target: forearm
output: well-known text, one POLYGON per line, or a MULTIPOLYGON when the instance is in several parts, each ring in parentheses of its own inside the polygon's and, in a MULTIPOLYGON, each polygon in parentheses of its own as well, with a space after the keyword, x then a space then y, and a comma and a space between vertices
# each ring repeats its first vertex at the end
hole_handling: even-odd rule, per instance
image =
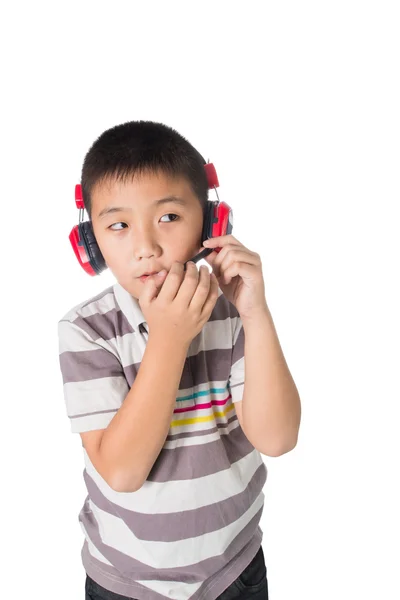
POLYGON ((244 425, 250 440, 262 453, 272 456, 276 456, 290 450, 296 445, 301 415, 301 407, 299 395, 283 354, 269 309, 267 308, 252 319, 243 320, 243 324, 245 336, 245 381, 242 408, 244 425))
POLYGON ((114 489, 120 492, 128 492, 138 490, 146 479, 160 452, 168 434, 187 352, 187 347, 179 347, 171 340, 162 339, 150 333, 145 352, 138 373, 132 386, 123 403, 103 434, 99 452, 114 489))

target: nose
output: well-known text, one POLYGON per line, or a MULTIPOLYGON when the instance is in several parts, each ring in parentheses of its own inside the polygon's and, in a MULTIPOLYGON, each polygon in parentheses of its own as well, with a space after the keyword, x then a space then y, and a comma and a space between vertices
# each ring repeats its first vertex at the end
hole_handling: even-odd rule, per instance
POLYGON ((145 258, 151 258, 151 257, 159 254, 160 248, 158 244, 155 236, 153 232, 148 228, 139 230, 138 231, 138 227, 133 234, 133 250, 135 259, 138 260, 145 258))

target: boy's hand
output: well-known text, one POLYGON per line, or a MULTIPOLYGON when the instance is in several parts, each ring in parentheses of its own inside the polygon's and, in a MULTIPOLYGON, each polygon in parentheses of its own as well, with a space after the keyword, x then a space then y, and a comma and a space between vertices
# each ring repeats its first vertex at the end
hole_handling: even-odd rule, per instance
POLYGON ((234 304, 242 319, 254 316, 257 312, 265 310, 267 306, 261 261, 260 256, 256 253, 249 250, 232 235, 226 235, 206 240, 203 244, 205 248, 221 248, 220 253, 214 252, 204 258, 212 267, 222 291, 229 301, 234 304))
POLYGON ((156 333, 188 346, 192 340, 200 331, 209 318, 218 298, 218 283, 214 274, 204 265, 198 270, 195 264, 191 262, 187 263, 185 272, 183 263, 174 262, 168 274, 149 276, 144 285, 143 292, 138 300, 143 313, 149 326, 149 333, 156 333))

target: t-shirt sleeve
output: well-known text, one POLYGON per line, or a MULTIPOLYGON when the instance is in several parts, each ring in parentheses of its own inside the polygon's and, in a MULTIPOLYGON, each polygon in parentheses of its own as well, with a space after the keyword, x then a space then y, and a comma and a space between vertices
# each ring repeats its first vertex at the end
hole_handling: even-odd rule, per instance
POLYGON ((234 403, 242 400, 244 388, 245 371, 244 364, 244 331, 242 322, 240 316, 236 316, 236 323, 233 329, 232 350, 232 355, 231 368, 229 380, 229 384, 231 392, 232 400, 234 403))
POLYGON ((59 356, 60 365, 63 381, 64 398, 72 432, 77 433, 86 431, 106 428, 120 407, 128 392, 129 388, 120 360, 112 351, 103 340, 96 340, 75 323, 67 320, 60 320, 58 324, 59 356))

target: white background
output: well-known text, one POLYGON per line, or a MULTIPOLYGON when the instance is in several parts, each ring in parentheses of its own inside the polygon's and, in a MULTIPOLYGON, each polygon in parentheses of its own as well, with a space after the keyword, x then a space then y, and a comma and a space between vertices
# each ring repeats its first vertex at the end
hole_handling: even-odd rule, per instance
POLYGON ((58 360, 57 321, 72 307, 113 283, 110 273, 91 279, 79 268, 67 238, 78 217, 73 195, 86 150, 101 132, 112 126, 132 119, 152 119, 173 126, 215 164, 220 180, 219 196, 234 208, 234 236, 262 257, 267 299, 288 365, 298 387, 303 411, 299 442, 294 451, 279 458, 264 458, 269 470, 262 526, 271 600, 396 599, 400 598, 399 565, 399 302, 400 70, 399 3, 383 1, 271 2, 15 2, 1 13, 1 258, 1 346, 2 598, 83 599, 85 577, 79 553, 84 539, 77 518, 86 494, 80 436, 71 434, 64 404, 58 360))

